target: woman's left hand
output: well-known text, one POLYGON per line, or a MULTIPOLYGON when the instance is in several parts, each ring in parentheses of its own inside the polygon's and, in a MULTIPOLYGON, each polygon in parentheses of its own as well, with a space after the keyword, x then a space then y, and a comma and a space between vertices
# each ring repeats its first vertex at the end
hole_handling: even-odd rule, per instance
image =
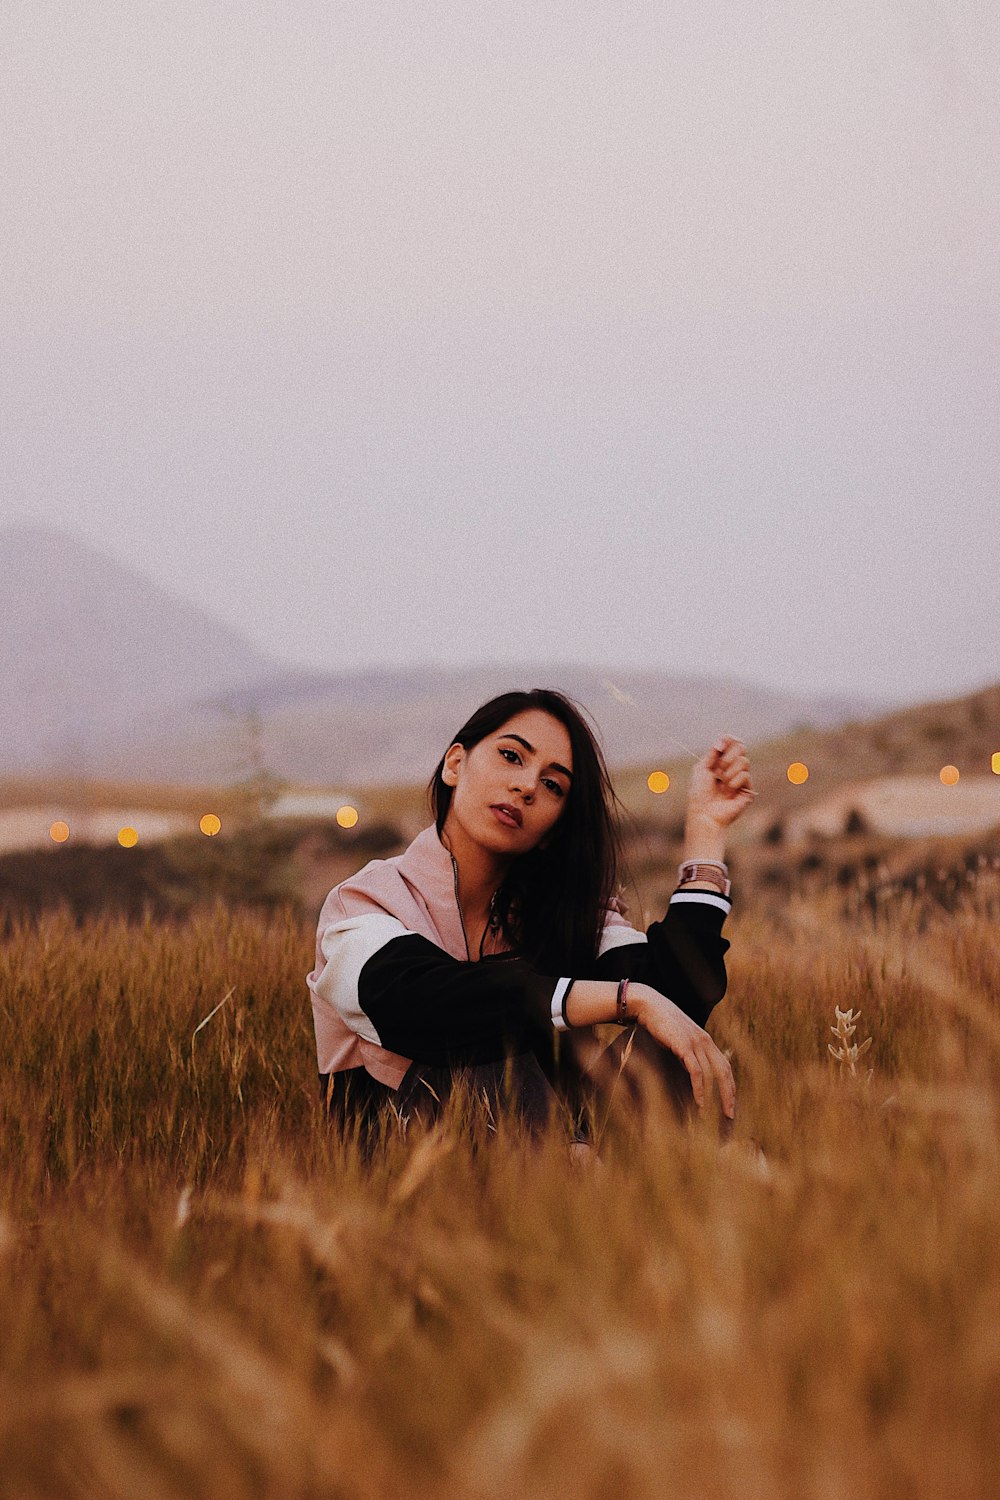
POLYGON ((743 741, 724 734, 692 769, 688 792, 688 817, 695 817, 700 822, 712 823, 724 829, 734 822, 757 795, 751 784, 748 759, 743 741))

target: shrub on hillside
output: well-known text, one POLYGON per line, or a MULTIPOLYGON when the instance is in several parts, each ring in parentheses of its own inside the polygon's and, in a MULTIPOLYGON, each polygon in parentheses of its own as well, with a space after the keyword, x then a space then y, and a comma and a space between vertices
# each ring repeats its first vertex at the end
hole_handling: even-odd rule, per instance
POLYGON ((136 921, 148 915, 161 919, 181 916, 220 899, 228 905, 267 909, 285 905, 300 907, 299 880, 292 860, 302 840, 321 831, 332 852, 341 846, 356 852, 359 865, 402 847, 400 831, 386 822, 370 826, 357 835, 328 824, 257 822, 210 839, 199 833, 127 849, 117 845, 69 844, 56 848, 0 855, 0 911, 8 927, 11 919, 65 906, 79 923, 92 914, 108 911, 136 921))

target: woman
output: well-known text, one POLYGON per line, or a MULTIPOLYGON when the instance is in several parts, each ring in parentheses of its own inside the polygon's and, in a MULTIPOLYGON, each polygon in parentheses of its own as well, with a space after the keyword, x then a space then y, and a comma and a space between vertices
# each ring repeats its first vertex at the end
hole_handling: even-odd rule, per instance
POLYGON ((321 1085, 337 1119, 359 1118, 365 1136, 386 1101, 403 1117, 433 1114, 461 1075, 495 1107, 512 1107, 531 1128, 542 1128, 554 1108, 565 1107, 575 1119, 575 1139, 586 1140, 587 1103, 605 1098, 620 1073, 636 1098, 636 1073, 648 1063, 682 1114, 717 1088, 725 1116, 735 1116, 735 1089, 731 1067, 703 1026, 726 988, 722 926, 731 905, 724 855, 727 829, 754 797, 743 742, 723 735, 691 770, 680 880, 663 918, 644 933, 629 926, 619 897, 622 844, 613 791, 602 753, 573 701, 552 689, 505 692, 482 705, 461 728, 432 775, 427 792, 434 819, 398 857, 373 861, 329 892, 320 914, 310 987, 321 1085), (629 1030, 602 1050, 592 1027, 617 1020, 629 1030))

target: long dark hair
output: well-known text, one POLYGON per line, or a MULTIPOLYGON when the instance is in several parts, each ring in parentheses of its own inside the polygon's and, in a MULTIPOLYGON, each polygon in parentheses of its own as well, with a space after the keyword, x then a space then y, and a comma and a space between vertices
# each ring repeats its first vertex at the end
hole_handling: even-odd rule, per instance
MULTIPOLYGON (((573 973, 596 960, 607 907, 613 897, 625 913, 623 875, 626 870, 620 803, 611 783, 602 751, 575 701, 553 688, 508 691, 482 704, 450 740, 468 750, 525 709, 543 709, 567 728, 572 746, 573 780, 565 805, 543 848, 538 846, 515 859, 499 893, 498 908, 505 937, 509 945, 543 974, 573 973)), ((440 839, 454 790, 442 777, 445 751, 426 789, 440 839)))

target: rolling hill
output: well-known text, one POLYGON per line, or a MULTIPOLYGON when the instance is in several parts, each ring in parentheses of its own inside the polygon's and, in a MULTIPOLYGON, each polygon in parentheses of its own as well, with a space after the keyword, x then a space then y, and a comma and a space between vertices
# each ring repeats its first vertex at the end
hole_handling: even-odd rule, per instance
POLYGON ((36 771, 95 772, 100 746, 121 736, 137 721, 154 712, 175 712, 202 697, 245 685, 272 672, 275 666, 233 631, 193 605, 168 594, 135 569, 128 569, 81 541, 46 528, 18 526, 0 534, 0 597, 3 601, 3 628, 0 632, 0 698, 8 708, 0 741, 0 775, 36 771))
POLYGON ((801 726, 821 730, 872 710, 862 699, 786 694, 745 681, 540 661, 438 669, 309 672, 268 658, 210 615, 75 539, 42 528, 18 527, 0 535, 0 589, 5 600, 4 630, 0 635, 0 693, 13 708, 0 741, 0 775, 108 778, 129 782, 232 785, 264 772, 293 782, 369 786, 425 780, 463 722, 484 698, 515 687, 555 686, 587 710, 610 767, 686 756, 682 744, 698 754, 719 731, 731 731, 751 744, 801 726))

